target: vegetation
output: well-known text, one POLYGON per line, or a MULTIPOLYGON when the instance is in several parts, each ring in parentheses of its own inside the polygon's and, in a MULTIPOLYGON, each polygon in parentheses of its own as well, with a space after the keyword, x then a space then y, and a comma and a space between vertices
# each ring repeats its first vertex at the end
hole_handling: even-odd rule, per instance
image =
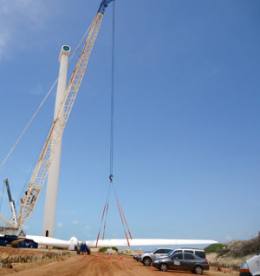
POLYGON ((220 243, 218 244, 214 244, 209 246, 205 249, 206 253, 217 253, 218 257, 222 257, 220 256, 227 257, 242 257, 255 254, 260 253, 260 234, 259 232, 258 236, 249 240, 239 241, 233 241, 225 245, 220 243))
POLYGON ((101 247, 99 250, 99 252, 104 253, 108 251, 108 250, 112 250, 118 252, 118 248, 116 247, 101 247))
POLYGON ((34 263, 39 264, 47 263, 55 261, 60 261, 64 260, 69 257, 74 255, 73 252, 60 250, 47 251, 43 250, 39 250, 31 249, 33 250, 23 249, 19 249, 7 247, 0 247, 0 269, 1 267, 8 268, 12 268, 14 265, 19 264, 26 264, 26 263, 30 264, 34 263))
POLYGON ((248 240, 238 241, 233 241, 226 244, 215 244, 208 246, 205 250, 208 255, 207 257, 210 265, 216 267, 220 271, 239 270, 240 265, 246 261, 250 257, 260 252, 260 231, 258 236, 254 238, 248 240))
POLYGON ((225 245, 221 243, 216 243, 218 244, 213 244, 208 246, 208 247, 205 248, 205 252, 208 253, 220 253, 225 247, 225 245))
POLYGON ((253 254, 256 254, 260 252, 260 232, 258 236, 252 239, 244 241, 235 241, 231 242, 228 244, 226 250, 225 248, 223 252, 220 252, 220 255, 227 255, 235 257, 241 257, 253 254))

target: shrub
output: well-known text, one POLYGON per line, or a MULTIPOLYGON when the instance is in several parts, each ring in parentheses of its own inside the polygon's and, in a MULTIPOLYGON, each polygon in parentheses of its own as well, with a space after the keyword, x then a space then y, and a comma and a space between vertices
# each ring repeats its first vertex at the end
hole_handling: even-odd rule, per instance
POLYGON ((108 247, 101 247, 99 250, 99 252, 104 253, 107 251, 108 247))
POLYGON ((107 252, 108 249, 112 249, 114 251, 118 252, 118 248, 116 247, 101 247, 99 250, 99 252, 103 253, 107 252))
POLYGON ((244 257, 244 256, 256 254, 260 252, 260 233, 258 236, 249 240, 243 240, 233 241, 227 244, 228 245, 218 244, 214 244, 209 246, 204 250, 208 253, 210 253, 214 252, 218 254, 218 256, 222 256, 239 257, 244 257))
POLYGON ((229 253, 232 256, 236 257, 240 257, 252 254, 255 254, 259 252, 260 250, 260 238, 258 237, 252 239, 244 241, 236 241, 232 242, 228 245, 229 253))
POLYGON ((221 243, 219 243, 210 245, 209 246, 205 248, 205 252, 208 253, 218 253, 224 249, 225 247, 225 245, 221 243))

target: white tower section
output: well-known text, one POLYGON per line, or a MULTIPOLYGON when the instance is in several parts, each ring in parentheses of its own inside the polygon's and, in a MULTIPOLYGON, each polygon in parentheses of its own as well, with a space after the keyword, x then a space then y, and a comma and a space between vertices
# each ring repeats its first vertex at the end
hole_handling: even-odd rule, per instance
MULTIPOLYGON (((48 171, 48 182, 47 186, 45 203, 44 218, 44 235, 52 237, 54 235, 54 231, 56 211, 56 204, 58 188, 59 180, 60 162, 62 142, 62 137, 57 144, 56 142, 55 147, 53 150, 54 154, 50 157, 52 161, 48 171)), ((54 116, 54 120, 57 119, 58 112, 65 95, 65 93, 67 82, 67 76, 69 60, 70 51, 70 47, 66 45, 62 46, 59 58, 60 65, 59 72, 56 97, 54 116)))

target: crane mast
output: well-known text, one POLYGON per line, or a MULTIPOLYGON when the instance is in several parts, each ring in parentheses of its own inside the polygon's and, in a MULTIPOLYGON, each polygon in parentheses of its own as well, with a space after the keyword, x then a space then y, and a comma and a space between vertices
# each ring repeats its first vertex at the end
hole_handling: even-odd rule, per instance
POLYGON ((14 201, 12 196, 10 187, 8 179, 5 179, 4 182, 6 187, 9 203, 12 216, 11 220, 13 225, 16 226, 17 226, 17 214, 16 210, 15 201, 14 201))
MULTIPOLYGON (((27 218, 28 219, 32 213, 39 196, 41 189, 45 183, 48 175, 48 170, 52 161, 52 157, 55 150, 55 146, 61 138, 65 127, 70 115, 83 79, 87 69, 90 56, 100 29, 106 7, 111 2, 115 0, 102 0, 100 6, 96 15, 89 28, 87 36, 80 56, 72 73, 65 91, 64 97, 59 106, 56 119, 53 121, 37 162, 25 192, 20 201, 20 207, 17 219, 16 227, 18 234, 21 230, 27 218)), ((3 220, 2 215, 0 218, 3 220)))

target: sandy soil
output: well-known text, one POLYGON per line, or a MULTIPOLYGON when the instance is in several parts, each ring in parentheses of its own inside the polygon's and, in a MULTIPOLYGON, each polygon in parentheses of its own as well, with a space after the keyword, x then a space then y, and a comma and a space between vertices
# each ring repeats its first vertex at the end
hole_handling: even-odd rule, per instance
MULTIPOLYGON (((158 276, 162 275, 166 276, 169 275, 190 276, 194 274, 183 272, 168 272, 164 273, 159 271, 152 267, 144 267, 142 264, 135 261, 130 257, 126 256, 112 256, 104 255, 96 254, 98 255, 84 256, 74 256, 67 259, 63 261, 55 262, 28 269, 28 267, 24 270, 20 272, 16 272, 11 270, 7 271, 0 275, 10 275, 25 276, 82 276, 86 275, 91 276, 158 276)), ((236 276, 239 274, 237 273, 232 274, 231 272, 223 273, 217 272, 211 271, 213 272, 207 272, 206 275, 211 276, 215 276, 232 275, 236 276)))
POLYGON ((8 274, 12 272, 16 272, 35 267, 38 267, 44 264, 50 263, 54 261, 57 263, 59 261, 63 261, 71 257, 76 255, 76 253, 71 251, 63 250, 57 250, 51 249, 53 250, 43 249, 20 249, 9 247, 0 247, 0 276, 8 274))

